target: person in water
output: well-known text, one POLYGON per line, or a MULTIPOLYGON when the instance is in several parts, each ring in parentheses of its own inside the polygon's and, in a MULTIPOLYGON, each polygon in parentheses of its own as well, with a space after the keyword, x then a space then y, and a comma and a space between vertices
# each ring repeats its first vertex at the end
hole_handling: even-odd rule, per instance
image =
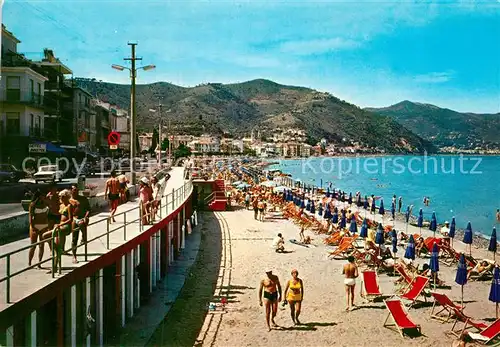
POLYGON ((268 331, 271 331, 271 327, 270 323, 271 321, 273 327, 277 327, 275 321, 276 313, 277 315, 278 304, 281 300, 282 296, 282 290, 280 282, 278 277, 272 273, 271 268, 266 271, 266 277, 260 282, 259 293, 259 302, 260 306, 263 306, 263 298, 266 311, 266 320, 268 331))
POLYGON ((292 320, 295 325, 301 324, 299 320, 299 316, 301 312, 301 304, 303 300, 304 294, 304 288, 303 281, 298 276, 298 272, 295 268, 291 271, 292 279, 287 282, 285 290, 284 295, 290 307, 290 312, 292 320))
POLYGON ((346 311, 350 311, 351 307, 355 307, 354 302, 354 295, 355 291, 356 279, 359 275, 357 266, 355 263, 355 259, 352 255, 348 257, 348 263, 344 265, 342 273, 345 277, 344 281, 346 293, 347 300, 347 304, 346 311))

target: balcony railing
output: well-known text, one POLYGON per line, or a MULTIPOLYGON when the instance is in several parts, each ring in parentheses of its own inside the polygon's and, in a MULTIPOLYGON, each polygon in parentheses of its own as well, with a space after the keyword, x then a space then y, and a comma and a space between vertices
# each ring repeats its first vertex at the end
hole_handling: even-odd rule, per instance
POLYGON ((44 106, 44 96, 42 95, 18 89, 7 89, 4 95, 0 97, 0 102, 11 104, 23 104, 35 107, 40 107, 44 106))

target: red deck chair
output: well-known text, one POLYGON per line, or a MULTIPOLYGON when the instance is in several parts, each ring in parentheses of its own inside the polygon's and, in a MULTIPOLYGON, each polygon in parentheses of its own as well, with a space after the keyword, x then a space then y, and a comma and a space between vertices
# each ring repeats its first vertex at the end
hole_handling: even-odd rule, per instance
POLYGON ((361 291, 360 296, 370 301, 372 301, 379 297, 383 295, 380 290, 376 271, 371 270, 367 270, 362 272, 362 280, 361 291))
POLYGON ((488 327, 485 323, 472 320, 472 318, 466 315, 462 311, 455 308, 451 308, 456 318, 451 330, 448 332, 458 337, 462 336, 467 329, 474 328, 480 331, 488 327), (459 321, 465 324, 459 329, 455 329, 459 321))
POLYGON ((352 237, 343 237, 342 240, 337 249, 336 249, 332 252, 329 253, 328 258, 335 258, 333 259, 344 258, 351 249, 355 249, 355 247, 354 243, 356 240, 358 236, 356 235, 352 237))
POLYGON ((413 322, 406 311, 402 302, 398 299, 392 300, 386 300, 384 301, 389 313, 384 323, 383 327, 395 326, 403 338, 404 336, 404 332, 409 329, 414 330, 416 329, 421 334, 421 327, 413 322), (394 324, 386 324, 390 316, 393 318, 394 324))
POLYGON ((469 331, 468 335, 474 340, 480 343, 485 344, 489 343, 492 340, 499 335, 500 331, 500 319, 498 319, 479 333, 470 333, 469 331))
POLYGON ((434 304, 431 311, 430 317, 435 319, 440 320, 444 323, 444 322, 448 322, 451 317, 454 313, 454 309, 459 311, 463 311, 463 307, 454 303, 447 295, 435 292, 430 292, 434 299, 434 304), (440 306, 440 310, 436 312, 434 311, 440 306), (447 315, 442 314, 447 312, 447 315))
MULTIPOLYGON (((424 289, 428 284, 430 279, 426 277, 418 275, 413 280, 404 293, 400 295, 400 298, 410 301, 411 301, 409 307, 410 309, 417 300, 422 293, 424 289)), ((427 301, 425 295, 423 300, 427 301)))

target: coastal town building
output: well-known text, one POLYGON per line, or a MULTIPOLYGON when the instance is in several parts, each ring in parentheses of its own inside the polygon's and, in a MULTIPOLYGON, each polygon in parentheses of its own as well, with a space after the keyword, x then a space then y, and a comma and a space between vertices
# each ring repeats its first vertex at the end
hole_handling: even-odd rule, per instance
POLYGON ((139 143, 139 147, 140 151, 147 151, 152 147, 153 141, 153 133, 143 133, 138 135, 139 143))
POLYGON ((189 142, 188 146, 193 153, 216 153, 220 152, 220 141, 218 138, 208 135, 203 135, 198 138, 190 142, 189 142))

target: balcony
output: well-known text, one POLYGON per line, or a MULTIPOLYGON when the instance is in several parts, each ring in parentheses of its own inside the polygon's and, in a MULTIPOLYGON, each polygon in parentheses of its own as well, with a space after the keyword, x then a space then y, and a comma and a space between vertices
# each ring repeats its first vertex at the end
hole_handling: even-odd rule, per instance
POLYGON ((18 89, 6 89, 5 94, 0 96, 0 102, 3 106, 10 105, 24 105, 37 108, 44 108, 44 96, 42 95, 18 89))

